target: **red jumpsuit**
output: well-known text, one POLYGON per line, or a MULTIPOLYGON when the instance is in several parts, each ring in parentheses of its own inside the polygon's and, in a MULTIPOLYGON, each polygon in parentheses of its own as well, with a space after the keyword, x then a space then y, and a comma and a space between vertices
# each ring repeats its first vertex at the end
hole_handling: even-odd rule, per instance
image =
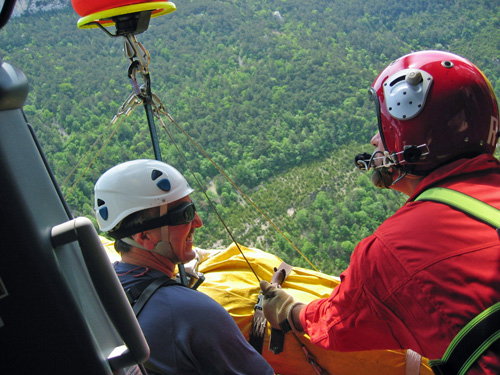
MULTIPOLYGON (((314 300, 301 311, 300 320, 312 342, 323 348, 340 351, 355 351, 381 349, 411 349, 430 359, 441 358, 449 344, 462 327, 478 314, 500 300, 500 239, 496 231, 491 227, 441 203, 419 201, 412 202, 422 191, 432 186, 443 186, 465 193, 500 209, 500 161, 485 154, 472 159, 463 159, 443 166, 424 178, 406 204, 387 220, 370 236, 361 241, 353 252, 350 265, 341 275, 341 282, 329 298, 314 300)), ((500 358, 490 353, 481 360, 482 373, 500 374, 500 358)), ((498 341, 493 352, 500 353, 498 341)))

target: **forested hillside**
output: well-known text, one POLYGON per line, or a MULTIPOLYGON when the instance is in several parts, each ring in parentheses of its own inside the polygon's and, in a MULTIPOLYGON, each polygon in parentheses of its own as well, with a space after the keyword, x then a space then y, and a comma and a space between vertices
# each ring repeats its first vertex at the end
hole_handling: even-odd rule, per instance
MULTIPOLYGON (((490 79, 496 91, 500 94, 500 5, 497 1, 477 0, 424 0, 408 3, 392 0, 317 0, 313 2, 294 0, 231 0, 176 0, 177 12, 151 20, 149 29, 136 37, 151 54, 150 68, 153 92, 161 99, 176 122, 295 245, 323 272, 337 273, 347 266, 351 252, 358 240, 370 233, 404 202, 404 197, 394 192, 375 190, 366 176, 354 169, 353 159, 356 152, 371 151, 368 141, 376 131, 376 117, 366 91, 379 71, 391 60, 411 51, 426 49, 443 49, 463 55, 480 67, 490 79)), ((108 125, 120 106, 132 91, 127 75, 128 61, 122 52, 123 42, 96 29, 81 30, 76 27, 78 15, 69 9, 14 18, 0 34, 0 53, 3 59, 23 70, 29 78, 31 91, 25 109, 75 216, 83 215, 93 219, 93 184, 104 171, 117 163, 136 158, 154 158, 144 111, 139 105, 122 124, 103 151, 99 152, 111 130, 108 125)), ((238 242, 274 252, 291 264, 310 267, 293 248, 216 168, 174 125, 167 121, 167 128, 188 162, 188 167, 166 134, 159 135, 163 159, 187 174, 190 166, 202 183, 201 188, 189 177, 197 191, 195 198, 205 225, 195 236, 199 247, 227 246, 231 240, 201 192, 205 189, 238 242)))

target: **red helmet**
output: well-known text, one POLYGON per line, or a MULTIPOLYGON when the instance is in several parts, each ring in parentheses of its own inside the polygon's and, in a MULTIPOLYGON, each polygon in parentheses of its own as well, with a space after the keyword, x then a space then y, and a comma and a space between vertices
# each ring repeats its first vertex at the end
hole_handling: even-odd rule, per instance
POLYGON ((422 51, 403 56, 384 69, 374 81, 370 90, 376 102, 379 127, 379 131, 385 148, 392 163, 406 172, 423 176, 438 166, 460 157, 468 157, 483 153, 494 154, 499 134, 499 117, 497 100, 489 81, 477 67, 467 60, 455 54, 438 51, 422 51))

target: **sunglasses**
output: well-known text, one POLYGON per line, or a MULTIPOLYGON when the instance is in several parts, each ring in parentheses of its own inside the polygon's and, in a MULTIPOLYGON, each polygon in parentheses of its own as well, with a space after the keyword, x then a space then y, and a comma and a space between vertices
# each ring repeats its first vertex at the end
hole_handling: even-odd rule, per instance
POLYGON ((189 202, 183 202, 167 212, 165 215, 144 221, 143 223, 124 228, 120 228, 107 234, 116 239, 120 239, 143 231, 166 226, 176 226, 190 223, 196 218, 196 208, 194 203, 191 201, 189 202))
POLYGON ((181 225, 189 223, 194 220, 196 213, 196 208, 194 203, 191 201, 189 202, 183 202, 172 209, 162 216, 152 220, 157 220, 161 225, 159 226, 174 226, 181 225))

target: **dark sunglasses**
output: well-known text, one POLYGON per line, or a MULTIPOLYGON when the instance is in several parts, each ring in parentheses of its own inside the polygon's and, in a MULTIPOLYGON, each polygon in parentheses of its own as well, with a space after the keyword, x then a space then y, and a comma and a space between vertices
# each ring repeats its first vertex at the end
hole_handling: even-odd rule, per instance
POLYGON ((196 213, 196 208, 194 203, 192 201, 188 202, 183 202, 175 207, 164 215, 156 219, 162 224, 159 226, 175 226, 189 223, 194 220, 196 213))
POLYGON ((191 201, 189 202, 183 202, 167 212, 165 215, 144 221, 143 223, 124 228, 120 228, 107 234, 116 239, 120 239, 143 231, 161 227, 164 226, 176 226, 190 223, 196 218, 196 208, 194 203, 191 201))

